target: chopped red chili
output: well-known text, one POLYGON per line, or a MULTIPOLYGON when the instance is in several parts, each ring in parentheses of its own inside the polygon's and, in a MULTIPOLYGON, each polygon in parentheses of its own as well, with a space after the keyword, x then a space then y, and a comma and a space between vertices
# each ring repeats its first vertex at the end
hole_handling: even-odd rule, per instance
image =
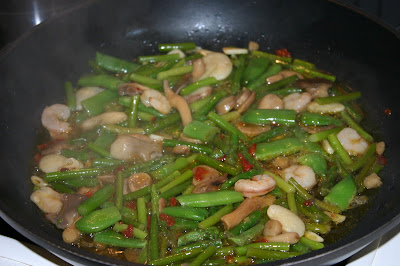
POLYGON ((391 115, 392 111, 390 110, 392 109, 386 108, 384 112, 385 112, 386 115, 391 115))
POLYGON ((208 173, 208 170, 206 168, 202 167, 197 167, 196 170, 195 175, 195 179, 198 181, 202 180, 204 177, 204 175, 208 173))
POLYGON ((136 209, 136 205, 135 202, 131 201, 129 201, 125 203, 124 206, 130 208, 130 209, 135 210, 136 209))
POLYGON ((383 166, 387 164, 387 160, 385 156, 383 155, 379 155, 377 158, 378 165, 379 164, 383 166))
POLYGON ((254 242, 258 243, 259 242, 269 242, 262 236, 261 236, 254 241, 254 242))
POLYGON ((178 202, 176 198, 175 197, 171 197, 170 200, 170 206, 177 206, 178 202))
POLYGON ((306 206, 311 206, 312 203, 311 200, 306 200, 306 202, 305 200, 303 204, 306 206))
POLYGON ((92 190, 90 190, 84 193, 84 195, 88 198, 90 198, 94 193, 94 191, 92 190))
POLYGON ((250 155, 251 154, 254 158, 255 155, 256 149, 257 144, 255 143, 251 145, 248 151, 250 155))
POLYGON ((123 231, 122 232, 123 235, 127 238, 131 238, 133 237, 133 233, 134 229, 132 224, 129 224, 127 229, 123 231))
POLYGON ((147 217, 147 231, 150 231, 151 225, 151 217, 149 214, 147 217))
POLYGON ((224 156, 217 158, 217 160, 222 162, 226 161, 226 155, 222 155, 224 156))
POLYGON ((60 172, 64 172, 69 171, 69 168, 62 168, 61 167, 60 172))
POLYGON ((117 167, 113 170, 114 175, 115 174, 118 173, 120 171, 124 170, 125 166, 126 165, 121 165, 117 167))
POLYGON ((167 226, 170 227, 173 225, 174 225, 175 221, 172 217, 166 214, 162 213, 161 213, 159 217, 160 217, 161 220, 165 221, 167 226))
POLYGON ((240 152, 239 154, 238 152, 239 160, 240 158, 240 163, 243 168, 244 171, 247 172, 251 170, 254 166, 247 161, 240 152))
POLYGON ((281 48, 283 49, 275 50, 276 55, 283 57, 292 57, 290 53, 286 48, 281 48))
POLYGON ((39 163, 42 157, 40 152, 37 152, 34 157, 34 159, 36 163, 36 164, 40 164, 39 163))

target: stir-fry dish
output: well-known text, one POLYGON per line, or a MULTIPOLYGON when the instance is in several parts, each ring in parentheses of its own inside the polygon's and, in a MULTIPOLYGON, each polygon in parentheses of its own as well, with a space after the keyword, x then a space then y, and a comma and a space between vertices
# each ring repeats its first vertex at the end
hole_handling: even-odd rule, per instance
POLYGON ((364 114, 358 103, 362 93, 339 83, 334 75, 320 70, 312 63, 292 57, 286 48, 273 53, 260 51, 258 43, 250 42, 248 48, 224 47, 219 53, 203 49, 192 43, 158 44, 159 54, 127 60, 98 52, 94 60, 89 62, 91 73, 81 76, 75 85, 65 82, 65 102, 47 106, 43 111, 41 120, 45 133, 36 151, 34 172, 31 178, 34 187, 31 199, 54 225, 61 230, 64 242, 104 255, 143 264, 164 265, 187 263, 194 265, 255 264, 294 257, 323 248, 333 242, 328 238, 333 231, 345 225, 351 211, 368 203, 370 193, 383 183, 378 174, 386 162, 384 155, 385 143, 377 140, 362 127, 364 114))

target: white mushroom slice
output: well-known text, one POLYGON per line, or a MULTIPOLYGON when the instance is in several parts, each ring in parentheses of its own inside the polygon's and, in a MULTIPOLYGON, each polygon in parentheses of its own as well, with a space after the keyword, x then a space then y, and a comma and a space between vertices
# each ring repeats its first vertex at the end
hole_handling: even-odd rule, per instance
POLYGON ((258 109, 283 109, 284 105, 283 100, 276 95, 272 94, 267 94, 267 95, 263 97, 260 101, 258 105, 258 109))
POLYGON ((381 141, 381 142, 376 143, 376 152, 378 155, 382 155, 384 153, 385 149, 385 142, 381 141))
POLYGON ((255 51, 259 49, 259 45, 258 43, 253 41, 249 41, 248 45, 248 49, 251 51, 255 51))
POLYGON ((322 146, 325 151, 329 154, 333 154, 334 152, 334 150, 330 144, 328 140, 324 139, 323 141, 322 139, 322 146))
POLYGON ((236 101, 234 96, 228 96, 219 101, 215 108, 217 113, 220 115, 226 114, 236 106, 236 101))
POLYGON ((73 158, 68 158, 62 155, 56 154, 50 154, 42 157, 39 163, 39 169, 44 172, 47 173, 59 171, 64 168, 67 169, 74 169, 83 168, 83 163, 73 158))
POLYGON ((318 242, 322 243, 323 241, 324 243, 324 239, 322 237, 315 233, 310 231, 306 231, 304 235, 305 238, 318 242))
POLYGON ((345 108, 343 104, 339 103, 335 103, 325 104, 321 105, 316 102, 312 102, 307 106, 307 110, 310 112, 316 113, 327 114, 333 114, 338 113, 344 110, 345 108))
POLYGON ((290 244, 294 244, 298 242, 300 238, 300 236, 295 232, 284 232, 284 233, 274 236, 265 236, 264 239, 268 242, 281 242, 290 244))
POLYGON ((99 87, 85 87, 80 89, 75 93, 76 103, 76 110, 82 110, 83 108, 81 103, 85 100, 94 96, 103 91, 105 90, 99 87))
POLYGON ((127 120, 128 116, 126 113, 122 112, 106 112, 96 116, 95 116, 86 120, 82 122, 81 127, 84 131, 90 130, 100 125, 115 124, 117 124, 126 120, 127 120))
POLYGON ((158 111, 164 114, 167 114, 171 111, 172 107, 166 97, 159 92, 159 91, 152 89, 144 91, 140 97, 142 103, 147 107, 152 107, 158 111))
POLYGON ((331 213, 333 212, 324 211, 325 214, 331 218, 331 220, 337 224, 344 222, 346 218, 346 216, 339 214, 331 213))
POLYGON ((265 223, 263 233, 264 236, 276 236, 282 233, 282 226, 279 221, 271 219, 265 223))
POLYGON ((211 52, 202 58, 205 64, 205 72, 200 79, 208 78, 209 77, 214 77, 218 80, 222 80, 228 77, 232 70, 233 66, 231 61, 228 56, 222 53, 211 52))
POLYGON ((291 211, 290 210, 278 205, 272 205, 267 209, 267 214, 270 219, 272 219, 276 220, 280 222, 282 226, 282 230, 285 232, 293 232, 297 233, 301 238, 304 235, 305 231, 305 225, 303 221, 295 214, 291 211))
POLYGON ((31 177, 31 181, 35 186, 39 187, 43 187, 48 186, 48 183, 46 182, 41 178, 37 176, 33 176, 31 177))
POLYGON ((183 52, 179 49, 174 49, 170 51, 169 50, 168 54, 178 54, 180 59, 186 58, 184 57, 186 56, 184 52, 183 52))
POLYGON ((231 55, 248 54, 248 49, 243 48, 231 47, 223 47, 222 49, 225 54, 230 55, 231 55))

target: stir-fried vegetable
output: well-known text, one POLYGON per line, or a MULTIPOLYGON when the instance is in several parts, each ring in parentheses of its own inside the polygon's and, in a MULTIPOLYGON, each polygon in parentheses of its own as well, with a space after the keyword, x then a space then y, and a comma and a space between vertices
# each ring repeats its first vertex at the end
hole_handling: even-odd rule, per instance
POLYGON ((277 50, 277 54, 226 46, 223 53, 197 49, 194 43, 159 44, 160 55, 141 55, 134 61, 115 57, 98 52, 94 61, 90 61, 94 73, 80 77, 75 87, 71 82, 65 82, 66 104, 54 104, 43 111, 42 124, 49 132, 49 139, 39 146, 35 159, 38 166, 31 180, 35 186, 31 198, 51 222, 63 230, 63 241, 85 248, 97 245, 109 248, 111 255, 137 263, 156 265, 187 263, 191 265, 254 264, 293 257, 329 246, 333 227, 345 226, 348 210, 368 201, 364 192, 378 187, 383 183, 378 174, 386 162, 384 155, 384 142, 377 142, 363 126, 363 116, 356 107, 361 91, 347 91, 341 88, 334 75, 318 70, 314 64, 300 59, 293 59, 286 49, 277 50))

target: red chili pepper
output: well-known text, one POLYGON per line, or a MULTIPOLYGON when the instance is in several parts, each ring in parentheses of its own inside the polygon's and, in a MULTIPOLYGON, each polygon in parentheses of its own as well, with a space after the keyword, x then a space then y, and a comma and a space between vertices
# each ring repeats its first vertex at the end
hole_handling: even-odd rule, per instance
POLYGON ((60 172, 65 172, 71 170, 68 168, 62 168, 61 167, 60 172))
POLYGON ((123 231, 122 232, 123 235, 127 238, 131 238, 133 237, 133 233, 134 229, 132 224, 129 224, 127 229, 123 231))
POLYGON ((383 155, 379 155, 377 158, 378 165, 379 164, 383 166, 387 164, 387 160, 385 156, 383 155))
POLYGON ((149 214, 147 217, 147 231, 150 231, 151 223, 151 217, 149 214))
POLYGON ((177 206, 178 202, 176 198, 175 197, 171 197, 170 200, 170 206, 177 206))
POLYGON ((267 242, 269 241, 265 239, 265 238, 261 236, 254 241, 255 242, 257 243, 262 242, 267 242))
POLYGON ((390 114, 391 116, 392 111, 390 110, 392 109, 386 108, 384 112, 385 114, 389 116, 390 114))
POLYGON ((88 198, 90 198, 94 193, 94 191, 92 190, 90 190, 84 193, 84 195, 88 198))
POLYGON ((34 159, 36 163, 36 164, 40 164, 39 163, 42 157, 40 152, 37 152, 34 157, 34 159))
POLYGON ((240 161, 241 165, 243 168, 245 172, 247 172, 254 168, 254 166, 247 161, 240 152, 239 154, 238 152, 238 154, 240 161))
POLYGON ((202 167, 197 167, 196 169, 195 178, 198 182, 199 181, 203 179, 204 175, 208 173, 208 170, 206 168, 202 167))
POLYGON ((113 170, 114 175, 115 174, 118 173, 120 171, 124 170, 125 166, 126 165, 121 165, 117 167, 113 170))
POLYGON ((137 209, 136 208, 136 204, 132 201, 129 201, 127 202, 123 205, 133 210, 137 209))
POLYGON ((217 160, 222 162, 226 161, 226 155, 222 155, 224 156, 217 158, 217 160))
POLYGON ((234 256, 231 254, 225 256, 225 260, 227 264, 230 264, 234 262, 234 256))
POLYGON ((251 154, 254 158, 255 155, 256 149, 257 144, 255 143, 251 145, 248 151, 250 155, 251 154))
POLYGON ((42 149, 44 149, 60 141, 61 140, 57 140, 56 139, 49 141, 49 142, 37 145, 37 148, 41 150, 42 149))
POLYGON ((306 202, 305 200, 303 204, 308 207, 309 205, 310 207, 312 203, 311 200, 306 200, 306 202))
POLYGON ((166 214, 162 213, 161 213, 159 217, 160 217, 161 220, 165 221, 167 226, 170 227, 173 225, 174 225, 175 221, 172 217, 166 214))
POLYGON ((283 49, 275 50, 276 55, 283 57, 292 57, 290 53, 286 48, 281 48, 283 49))

